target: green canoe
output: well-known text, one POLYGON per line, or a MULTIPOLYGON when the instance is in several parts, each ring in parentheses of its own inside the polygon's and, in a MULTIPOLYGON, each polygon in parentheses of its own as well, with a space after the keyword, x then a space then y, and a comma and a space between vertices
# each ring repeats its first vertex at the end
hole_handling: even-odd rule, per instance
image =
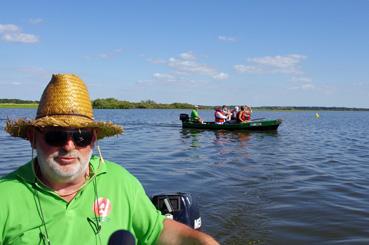
POLYGON ((280 119, 260 119, 252 120, 246 123, 232 123, 216 124, 213 122, 209 122, 199 123, 191 122, 187 114, 182 114, 180 115, 180 119, 182 122, 182 127, 185 128, 206 129, 217 130, 253 130, 257 131, 270 130, 276 130, 282 122, 282 120, 280 119))

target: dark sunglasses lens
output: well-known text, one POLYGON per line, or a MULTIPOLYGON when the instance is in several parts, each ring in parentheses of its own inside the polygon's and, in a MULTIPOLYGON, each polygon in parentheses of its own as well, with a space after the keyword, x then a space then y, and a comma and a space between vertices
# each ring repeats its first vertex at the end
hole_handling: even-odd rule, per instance
POLYGON ((65 131, 61 130, 53 130, 45 133, 44 136, 45 142, 51 146, 58 147, 63 146, 67 143, 68 139, 68 136, 71 135, 73 140, 74 144, 79 147, 85 147, 91 144, 93 136, 93 135, 92 131, 88 130, 65 131))
POLYGON ((68 133, 64 131, 49 131, 44 134, 44 136, 45 142, 51 146, 60 146, 64 145, 67 141, 68 135, 68 133))
POLYGON ((79 130, 75 132, 73 132, 73 140, 76 146, 83 147, 85 147, 91 144, 93 136, 92 132, 88 130, 79 130))

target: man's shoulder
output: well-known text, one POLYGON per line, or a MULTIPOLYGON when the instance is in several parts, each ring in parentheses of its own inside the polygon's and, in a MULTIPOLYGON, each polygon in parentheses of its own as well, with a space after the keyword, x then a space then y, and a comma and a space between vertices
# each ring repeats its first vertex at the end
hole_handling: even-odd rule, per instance
POLYGON ((7 193, 12 194, 16 193, 19 194, 19 191, 23 189, 27 189, 26 187, 25 180, 20 176, 21 172, 28 171, 29 167, 30 169, 29 163, 28 163, 9 173, 6 175, 1 177, 0 180, 0 195, 3 195, 7 193))
MULTIPOLYGON (((132 174, 125 168, 121 165, 115 162, 107 160, 104 160, 102 164, 103 171, 107 173, 106 176, 108 176, 110 178, 122 178, 126 180, 132 180, 132 181, 136 180, 136 177, 132 174)), ((93 156, 92 159, 93 160, 92 163, 94 166, 94 161, 96 166, 96 161, 101 161, 99 157, 95 156, 93 156)))

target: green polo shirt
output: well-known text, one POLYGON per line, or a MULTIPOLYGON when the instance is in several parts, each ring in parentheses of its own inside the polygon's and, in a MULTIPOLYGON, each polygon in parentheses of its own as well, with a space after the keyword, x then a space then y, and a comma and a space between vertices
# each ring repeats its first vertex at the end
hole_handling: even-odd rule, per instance
POLYGON ((0 180, 0 194, 1 198, 0 205, 0 244, 44 244, 47 235, 52 245, 59 244, 107 244, 110 235, 115 231, 121 229, 130 231, 135 237, 138 244, 155 244, 163 228, 164 217, 153 205, 138 180, 125 169, 117 164, 108 161, 102 162, 99 157, 93 156, 90 161, 91 177, 72 200, 68 203, 49 188, 43 185, 37 178, 31 161, 0 180))
POLYGON ((200 118, 197 110, 195 109, 193 109, 191 113, 191 121, 198 121, 200 118))

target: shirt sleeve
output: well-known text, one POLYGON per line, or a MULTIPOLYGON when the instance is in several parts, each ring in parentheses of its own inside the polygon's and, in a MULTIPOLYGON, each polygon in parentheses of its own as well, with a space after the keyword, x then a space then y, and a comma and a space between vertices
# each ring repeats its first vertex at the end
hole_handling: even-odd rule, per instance
POLYGON ((135 208, 133 214, 133 227, 136 232, 137 237, 139 240, 139 244, 155 244, 161 233, 164 227, 163 222, 165 218, 158 209, 157 210, 149 198, 146 194, 141 184, 138 181, 138 188, 136 193, 135 204, 135 208))

